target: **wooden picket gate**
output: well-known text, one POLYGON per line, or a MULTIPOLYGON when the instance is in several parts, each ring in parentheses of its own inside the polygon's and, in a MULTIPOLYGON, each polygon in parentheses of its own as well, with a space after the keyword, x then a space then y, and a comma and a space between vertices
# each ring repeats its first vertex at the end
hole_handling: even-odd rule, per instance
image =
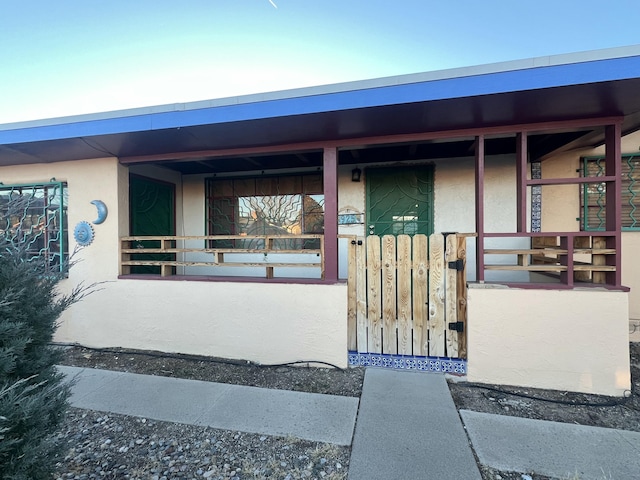
POLYGON ((466 358, 466 235, 446 234, 433 234, 429 236, 417 234, 413 235, 352 237, 349 243, 348 268, 348 334, 349 350, 357 352, 439 357, 466 358))

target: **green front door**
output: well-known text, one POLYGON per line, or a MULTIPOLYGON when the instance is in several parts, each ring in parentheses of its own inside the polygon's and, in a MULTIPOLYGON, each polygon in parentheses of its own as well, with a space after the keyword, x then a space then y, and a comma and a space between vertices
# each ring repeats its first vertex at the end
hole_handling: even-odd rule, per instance
MULTIPOLYGON (((175 185, 136 175, 130 175, 130 231, 132 236, 150 236, 175 235, 175 185)), ((132 255, 132 260, 136 259, 149 261, 160 260, 172 260, 175 255, 167 254, 146 254, 144 255, 132 255)), ((131 273, 146 274, 160 274, 160 266, 135 266, 131 268, 131 273)), ((160 248, 160 241, 139 241, 134 244, 134 248, 160 248)))
POLYGON ((433 166, 414 166, 397 168, 370 168, 366 170, 367 204, 366 235, 371 235, 428 234, 433 233, 433 166))

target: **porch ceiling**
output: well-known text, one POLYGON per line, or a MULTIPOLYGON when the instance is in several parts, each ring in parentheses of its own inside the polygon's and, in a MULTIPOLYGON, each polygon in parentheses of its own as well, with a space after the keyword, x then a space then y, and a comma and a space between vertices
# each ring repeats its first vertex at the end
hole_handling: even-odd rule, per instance
MULTIPOLYGON (((342 142, 340 163, 362 163, 398 159, 468 156, 471 143, 465 139, 366 148, 357 141, 362 138, 467 129, 480 130, 487 127, 552 122, 615 116, 623 117, 623 133, 640 127, 640 46, 608 51, 590 52, 573 57, 553 57, 475 68, 415 75, 221 100, 6 125, 0 125, 0 166, 116 156, 127 162, 142 161, 145 157, 162 156, 153 160, 184 173, 255 170, 266 168, 314 167, 322 165, 319 150, 268 155, 236 154, 214 159, 205 153, 186 162, 179 159, 184 153, 269 147, 305 143, 342 142)), ((531 154, 541 157, 566 145, 574 147, 594 145, 603 141, 600 130, 575 132, 553 131, 530 137, 531 154)), ((487 145, 488 153, 513 150, 513 139, 490 139, 487 145)))

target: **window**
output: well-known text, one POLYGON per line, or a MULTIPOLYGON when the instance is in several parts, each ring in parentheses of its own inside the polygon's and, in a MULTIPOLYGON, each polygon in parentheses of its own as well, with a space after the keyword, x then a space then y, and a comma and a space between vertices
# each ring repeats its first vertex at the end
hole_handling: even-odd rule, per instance
MULTIPOLYGON (((629 231, 640 231, 640 154, 623 154, 621 166, 622 176, 622 229, 629 231)), ((581 201, 580 226, 582 231, 590 231, 605 230, 606 216, 606 183, 590 183, 581 185, 581 201)), ((605 157, 582 157, 582 164, 581 173, 583 177, 596 176, 605 176, 605 157)))
POLYGON ((42 259, 48 267, 57 271, 62 271, 68 254, 67 208, 66 185, 60 182, 51 182, 44 184, 0 185, 0 232, 4 238, 16 246, 25 249, 29 260, 42 259))
MULTIPOLYGON (((207 226, 209 235, 275 235, 324 234, 324 199, 321 174, 300 175, 230 179, 208 179, 207 184, 207 226)), ((246 241, 230 240, 218 240, 211 242, 211 248, 264 248, 263 239, 247 239, 246 241)), ((314 239, 299 240, 277 240, 276 248, 318 248, 319 242, 314 239), (291 243, 297 241, 300 245, 295 246, 291 243)))

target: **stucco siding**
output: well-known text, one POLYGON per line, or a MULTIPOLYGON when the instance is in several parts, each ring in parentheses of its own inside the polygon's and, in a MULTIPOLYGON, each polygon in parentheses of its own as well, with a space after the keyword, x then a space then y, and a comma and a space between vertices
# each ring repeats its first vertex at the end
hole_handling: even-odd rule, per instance
POLYGON ((630 387, 627 311, 627 292, 600 290, 531 290, 472 285, 468 293, 468 381, 574 391, 607 395, 622 396, 630 387))

